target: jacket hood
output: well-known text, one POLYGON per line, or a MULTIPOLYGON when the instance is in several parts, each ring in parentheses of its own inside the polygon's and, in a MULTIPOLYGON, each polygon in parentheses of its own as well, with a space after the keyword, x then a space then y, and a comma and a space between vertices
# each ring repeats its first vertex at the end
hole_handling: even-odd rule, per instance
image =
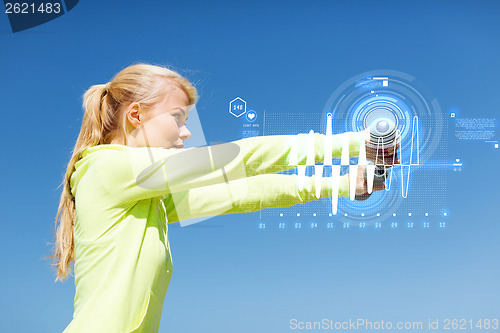
POLYGON ((106 152, 110 150, 124 150, 129 148, 128 146, 117 144, 103 144, 89 147, 82 152, 81 157, 75 164, 74 171, 71 176, 70 181, 71 192, 74 198, 76 190, 80 181, 85 174, 89 168, 97 159, 101 152, 106 152))

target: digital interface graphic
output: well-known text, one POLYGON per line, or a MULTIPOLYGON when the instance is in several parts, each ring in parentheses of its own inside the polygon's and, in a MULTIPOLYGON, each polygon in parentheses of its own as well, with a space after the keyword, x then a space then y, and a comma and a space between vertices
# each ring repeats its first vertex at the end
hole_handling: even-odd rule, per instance
MULTIPOLYGON (((401 163, 380 165, 381 180, 386 183, 386 189, 372 194, 368 199, 362 201, 333 195, 330 199, 284 209, 269 209, 261 212, 258 227, 264 229, 278 225, 280 229, 309 227, 318 228, 364 228, 368 227, 381 228, 383 223, 393 228, 445 228, 448 211, 446 204, 446 180, 449 173, 462 166, 459 160, 448 160, 448 139, 447 134, 450 118, 443 114, 438 101, 412 75, 392 70, 374 70, 351 78, 336 89, 328 99, 322 112, 296 113, 291 114, 264 112, 263 131, 266 135, 293 135, 301 133, 310 133, 307 163, 299 166, 293 156, 296 152, 296 145, 292 142, 290 165, 297 167, 284 173, 299 175, 297 187, 301 189, 300 179, 306 176, 314 176, 318 182, 324 177, 331 177, 333 188, 337 189, 339 176, 347 173, 356 174, 357 165, 367 165, 364 145, 360 145, 360 157, 349 157, 348 147, 344 147, 341 158, 331 158, 331 152, 325 151, 325 160, 316 166, 314 161, 313 132, 326 134, 326 142, 336 134, 362 131, 380 121, 379 130, 386 131, 392 126, 389 134, 372 135, 373 145, 379 148, 393 144, 396 135, 400 145, 396 154, 401 163), (403 223, 390 221, 397 216, 406 218, 403 223), (266 219, 272 221, 276 217, 284 221, 265 223, 266 219), (285 218, 293 218, 294 222, 286 223, 285 218)), ((240 116, 246 113, 247 102, 238 96, 229 103, 230 114, 240 116)), ((369 180, 373 181, 375 169, 375 165, 367 167, 369 180)), ((250 124, 244 124, 243 138, 250 132, 246 129, 250 124)))

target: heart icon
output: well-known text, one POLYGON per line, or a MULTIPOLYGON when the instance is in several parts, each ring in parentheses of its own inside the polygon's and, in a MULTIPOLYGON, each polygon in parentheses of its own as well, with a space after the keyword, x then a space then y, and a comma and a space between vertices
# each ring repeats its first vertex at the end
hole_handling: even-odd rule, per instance
POLYGON ((456 159, 456 162, 459 162, 460 160, 461 159, 456 159))
POLYGON ((254 118, 255 118, 255 114, 253 113, 249 113, 248 116, 250 120, 254 118))

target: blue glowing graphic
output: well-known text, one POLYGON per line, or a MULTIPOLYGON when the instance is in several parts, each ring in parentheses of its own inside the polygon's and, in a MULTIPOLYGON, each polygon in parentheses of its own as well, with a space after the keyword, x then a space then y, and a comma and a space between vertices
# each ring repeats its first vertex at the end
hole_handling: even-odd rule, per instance
POLYGON ((249 110, 246 114, 246 120, 249 122, 255 122, 255 121, 257 118, 257 113, 253 110, 249 110))

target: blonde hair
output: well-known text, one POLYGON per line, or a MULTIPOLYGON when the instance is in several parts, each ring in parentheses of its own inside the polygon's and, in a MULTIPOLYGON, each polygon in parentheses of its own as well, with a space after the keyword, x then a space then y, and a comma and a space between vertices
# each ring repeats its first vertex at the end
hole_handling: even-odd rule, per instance
POLYGON ((164 67, 141 63, 129 66, 120 71, 109 83, 91 86, 83 95, 83 102, 84 114, 81 129, 75 145, 62 183, 63 188, 55 220, 55 239, 53 255, 47 258, 52 258, 56 267, 57 280, 63 281, 71 272, 71 267, 74 260, 74 239, 75 199, 71 193, 70 180, 76 163, 81 157, 81 153, 89 147, 101 144, 108 144, 121 132, 124 137, 124 143, 128 144, 125 125, 126 117, 121 115, 122 106, 126 106, 134 102, 138 102, 146 110, 164 99, 169 84, 174 83, 184 90, 189 99, 189 104, 195 104, 198 98, 195 87, 186 79, 176 72, 164 67))

